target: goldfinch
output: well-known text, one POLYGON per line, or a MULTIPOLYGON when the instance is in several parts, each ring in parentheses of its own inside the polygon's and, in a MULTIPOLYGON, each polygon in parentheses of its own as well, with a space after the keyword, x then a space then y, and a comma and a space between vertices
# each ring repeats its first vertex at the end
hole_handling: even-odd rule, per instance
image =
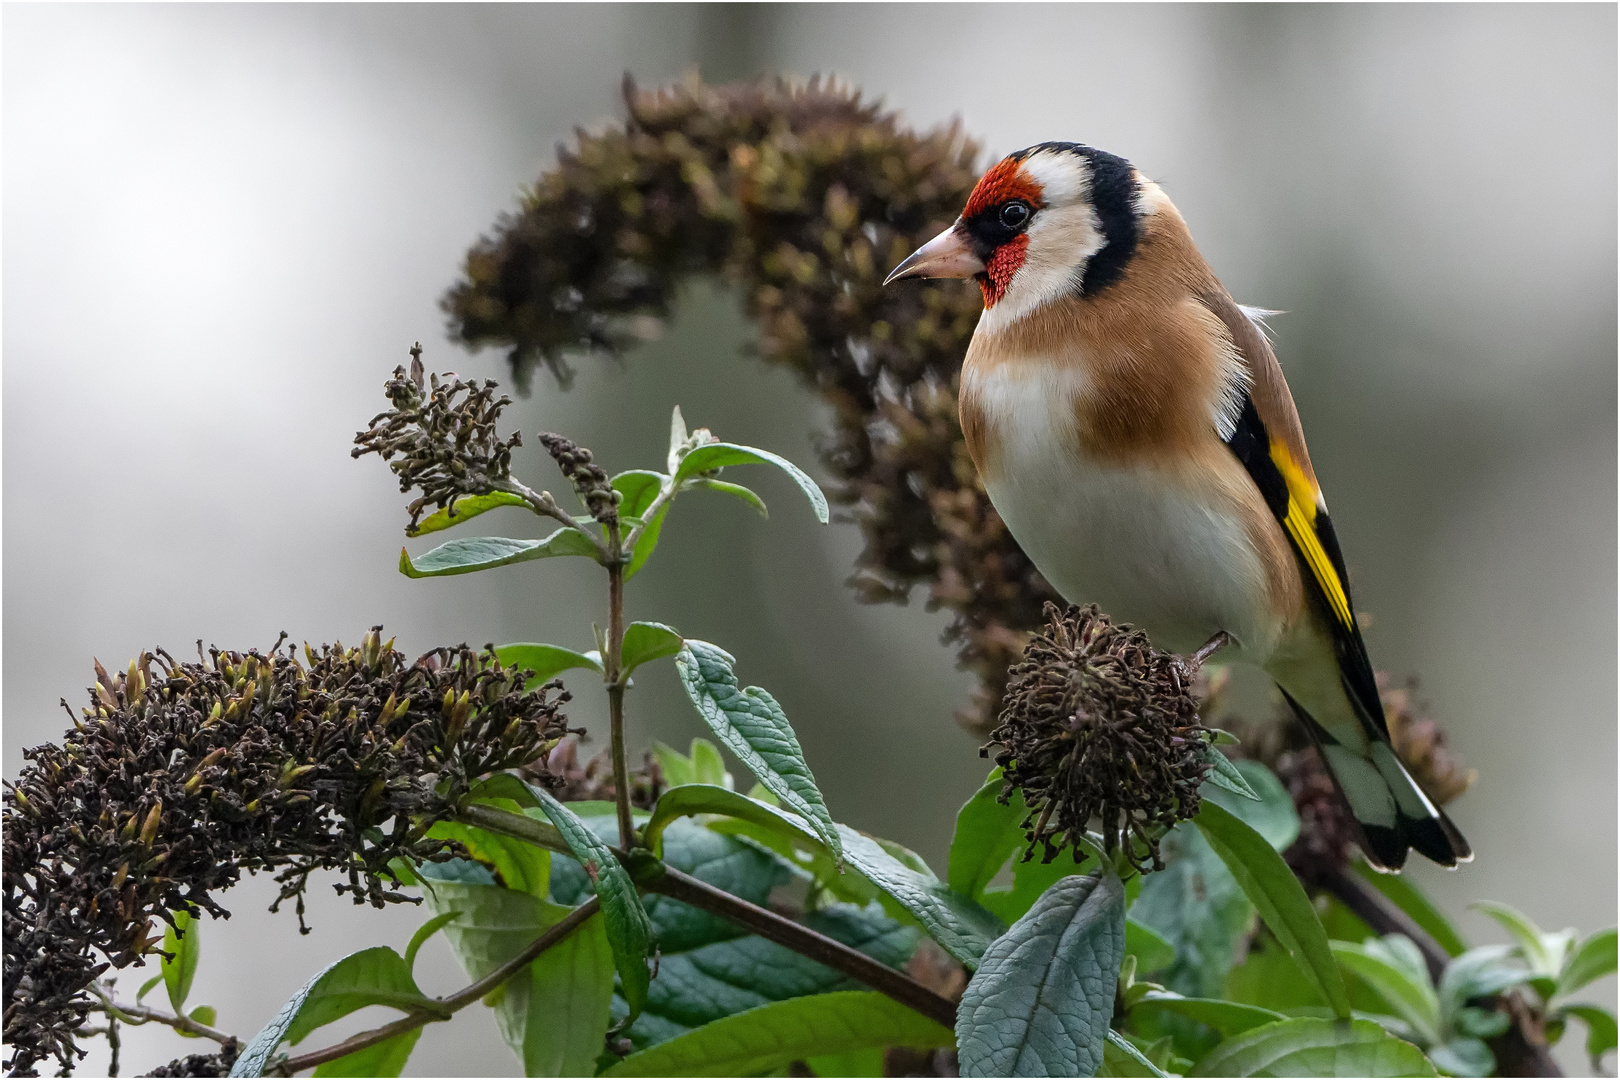
POLYGON ((981 177, 958 221, 896 266, 885 283, 909 277, 977 279, 986 304, 961 369, 958 410, 967 446, 993 504, 1019 544, 1061 596, 1142 628, 1160 648, 1204 658, 1218 649, 1267 670, 1311 734, 1360 830, 1363 853, 1380 870, 1399 870, 1411 848, 1447 867, 1472 858, 1468 842, 1412 779, 1391 746, 1375 680, 1350 598, 1344 561, 1308 454, 1298 413, 1256 311, 1236 304, 1202 258, 1181 215, 1159 187, 1118 156, 1079 144, 1054 141, 1009 156, 981 177))

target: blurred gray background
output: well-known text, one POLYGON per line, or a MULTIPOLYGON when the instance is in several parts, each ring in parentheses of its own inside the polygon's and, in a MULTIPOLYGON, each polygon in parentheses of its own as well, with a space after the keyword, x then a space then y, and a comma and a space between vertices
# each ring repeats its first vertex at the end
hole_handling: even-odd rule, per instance
MULTIPOLYGON (((1611 926, 1616 916, 1616 9, 1600 5, 650 6, 8 6, 4 18, 4 764, 14 776, 24 747, 59 735, 97 656, 110 666, 151 645, 269 646, 277 635, 352 641, 381 621, 409 654, 440 643, 545 640, 586 648, 604 596, 588 565, 539 563, 456 580, 410 582, 395 572, 405 503, 381 461, 348 459, 349 439, 382 405, 381 382, 419 338, 433 367, 505 379, 504 359, 449 347, 436 305, 467 247, 554 158, 573 126, 617 119, 620 75, 656 84, 697 65, 714 81, 767 71, 843 73, 922 128, 959 116, 994 156, 1046 139, 1084 140, 1128 157, 1165 186, 1238 299, 1290 312, 1274 326, 1353 573, 1375 663, 1399 676, 1414 672, 1480 783, 1453 808, 1480 857, 1458 873, 1412 868, 1478 942, 1503 936, 1465 905, 1485 896, 1519 905, 1548 928, 1611 926)), ((773 516, 700 495, 681 502, 656 562, 631 586, 631 612, 725 644, 786 706, 838 818, 910 845, 941 866, 956 810, 984 775, 976 744, 950 718, 971 687, 937 639, 945 618, 914 607, 859 607, 842 584, 860 541, 851 526, 819 527, 784 478, 755 476, 773 516)), ((692 422, 810 463, 823 409, 790 377, 744 356, 750 332, 734 295, 696 285, 667 336, 620 363, 586 361, 568 394, 544 379, 507 416, 527 434, 518 469, 537 483, 555 484, 531 433, 567 432, 616 470, 659 461, 672 403, 692 422)), ((312 936, 262 911, 272 893, 259 881, 226 896, 236 918, 208 926, 194 1000, 216 1004, 222 1026, 248 1035, 328 959, 364 944, 404 944, 420 913, 358 909, 315 887, 312 936)), ((483 1009, 426 1034, 410 1066, 417 1074, 514 1072, 483 1009)), ((648 669, 631 698, 632 740, 683 743, 699 730, 667 667, 648 669)), ((125 1035, 127 1073, 199 1047, 145 1028, 125 1035)), ((420 962, 429 993, 461 985, 453 957, 435 942, 420 962)), ((600 729, 603 696, 580 681, 572 716, 600 729)))

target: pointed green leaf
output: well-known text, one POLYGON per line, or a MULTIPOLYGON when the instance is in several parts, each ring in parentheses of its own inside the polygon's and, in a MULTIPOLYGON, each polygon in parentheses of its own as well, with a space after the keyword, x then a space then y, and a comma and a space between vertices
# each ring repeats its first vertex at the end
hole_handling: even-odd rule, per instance
POLYGON ((407 947, 404 957, 407 969, 414 973, 414 960, 422 945, 449 922, 455 919, 460 913, 454 909, 436 915, 421 926, 413 935, 407 947))
POLYGON ((992 771, 983 786, 959 811, 949 856, 948 883, 952 890, 976 900, 981 899, 987 887, 1014 853, 1025 846, 1023 822, 1028 815, 1021 792, 1015 789, 1005 805, 999 800, 1003 789, 1002 770, 998 767, 992 771))
POLYGON ((1263 1025, 1223 1042, 1198 1063, 1189 1075, 1216 1077, 1254 1077, 1258 1076, 1427 1077, 1436 1075, 1433 1067, 1415 1046, 1387 1034, 1379 1025, 1371 1021, 1295 1018, 1263 1025))
POLYGON ((1065 878, 1047 891, 1035 905, 986 951, 963 996, 956 1021, 959 1062, 962 1077, 1095 1076, 1103 1063, 1103 1048, 1114 1007, 1119 968, 1124 953, 1125 907, 1123 886, 1110 867, 1092 874, 1065 878))
POLYGON ((645 1006, 649 977, 647 962, 652 950, 652 927, 633 881, 608 847, 578 816, 545 791, 537 791, 543 812, 561 832, 590 879, 595 893, 601 900, 605 926, 620 979, 621 989, 634 1017, 645 1006))
POLYGON ((420 521, 415 528, 407 526, 406 535, 413 537, 443 530, 462 523, 487 511, 501 506, 516 505, 526 505, 526 500, 520 496, 509 492, 498 491, 485 494, 462 496, 420 521))
POLYGON ((721 742, 789 809, 806 820, 838 858, 841 842, 792 727, 775 699, 760 687, 739 688, 732 656, 710 643, 688 639, 677 657, 677 665, 689 697, 721 742))
POLYGON ((1563 958, 1553 956, 1546 939, 1553 935, 1544 935, 1536 924, 1521 912, 1507 904, 1493 901, 1479 901, 1469 906, 1491 918, 1505 928, 1513 938, 1533 975, 1556 976, 1563 958))
MULTIPOLYGON (((217 1018, 217 1010, 211 1006, 204 1005, 193 1008, 188 1015, 191 1019, 204 1026, 213 1027, 217 1018)), ((200 1038, 203 1036, 183 1030, 177 1030, 177 1034, 184 1038, 200 1038)))
POLYGON ((1212 745, 1205 747, 1204 757, 1211 763, 1211 768, 1205 779, 1205 783, 1210 784, 1247 799, 1257 802, 1261 801, 1261 796, 1255 791, 1235 764, 1212 745))
POLYGON ((795 481, 810 501, 817 518, 823 525, 829 521, 828 503, 817 483, 790 461, 769 451, 729 443, 717 442, 697 447, 684 456, 675 475, 676 485, 699 477, 703 473, 726 466, 745 464, 770 464, 782 469, 795 481))
POLYGON ((1573 951, 1558 978, 1557 993, 1561 995, 1570 993, 1598 979, 1615 972, 1617 967, 1617 932, 1612 928, 1594 933, 1579 944, 1573 951))
POLYGON ((836 826, 842 841, 842 854, 847 864, 881 891, 880 899, 891 914, 916 920, 943 949, 973 971, 1001 928, 996 917, 970 899, 948 889, 916 857, 902 861, 874 839, 840 824, 836 826))
POLYGON ((1138 972, 1144 974, 1157 971, 1169 966, 1175 959, 1175 947, 1155 930, 1133 919, 1126 919, 1126 953, 1138 958, 1138 972))
POLYGON ((1439 1040, 1441 1020, 1439 1000, 1419 957, 1419 967, 1415 971, 1407 964, 1400 962, 1385 949, 1378 948, 1384 943, 1374 940, 1361 944, 1339 941, 1329 942, 1334 955, 1344 969, 1354 974, 1375 990, 1394 1012, 1421 1036, 1426 1045, 1439 1040))
MULTIPOLYGON (((427 834, 430 838, 452 840, 461 843, 475 860, 491 867, 500 875, 500 882, 507 888, 545 898, 549 889, 550 853, 544 849, 521 840, 454 821, 441 821, 434 824, 427 834)), ((514 803, 502 808, 515 812, 522 812, 514 803)), ((479 800, 488 804, 493 800, 479 800)))
POLYGON ((1205 802, 1195 822, 1273 933, 1316 984, 1325 999, 1338 1017, 1349 1017, 1351 1010, 1348 995, 1325 933, 1303 887, 1266 838, 1213 801, 1205 802))
POLYGON ((1291 796, 1273 772, 1263 764, 1252 760, 1241 759, 1231 763, 1258 797, 1258 801, 1236 795, 1217 785, 1206 785, 1200 789, 1204 801, 1216 804, 1263 836, 1278 853, 1284 851, 1298 839, 1300 825, 1298 815, 1291 796))
POLYGON ((667 466, 672 473, 678 469, 681 451, 688 438, 688 430, 678 403, 672 410, 669 445, 667 456, 667 466))
POLYGON ((820 838, 801 818, 718 785, 693 783, 678 787, 672 787, 661 796, 643 833, 647 843, 655 849, 664 830, 674 819, 697 814, 718 814, 755 823, 791 841, 807 842, 822 845, 820 838))
POLYGON ((534 643, 514 643, 497 647, 496 654, 503 667, 524 669, 534 671, 529 686, 535 687, 547 682, 565 670, 587 669, 602 673, 601 659, 594 653, 583 653, 553 645, 534 643))
POLYGON ((645 524, 632 552, 630 561, 625 570, 625 579, 629 580, 645 565, 656 549, 663 524, 666 519, 671 504, 666 501, 645 524))
POLYGON ((418 1027, 401 1033, 379 1043, 317 1066, 312 1074, 316 1077, 399 1077, 424 1029, 418 1027))
POLYGON ((142 984, 137 993, 136 998, 137 1004, 141 1003, 147 993, 148 993, 157 985, 163 981, 163 975, 161 971, 142 984))
POLYGON ((238 1077, 263 1075, 277 1047, 284 1041, 295 1045, 315 1029, 369 1005, 386 1005, 407 1013, 422 1012, 445 1019, 450 1015, 440 1003, 421 995, 403 958, 386 946, 359 951, 333 963, 305 984, 243 1050, 229 1075, 238 1077))
POLYGON ((1561 1011, 1578 1017, 1586 1024, 1588 1031, 1586 1048, 1594 1073, 1603 1073, 1602 1057, 1620 1043, 1620 1034, 1614 1014, 1599 1006, 1586 1004, 1571 1004, 1563 1007, 1561 1011))
POLYGON ((711 490, 732 496, 750 505, 763 517, 768 518, 768 509, 761 497, 747 487, 733 483, 712 479, 699 478, 690 482, 693 487, 711 490))
POLYGON ((1183 1016, 1212 1028, 1224 1037, 1230 1037, 1259 1026, 1286 1018, 1280 1013, 1255 1006, 1220 999, 1192 998, 1161 991, 1148 991, 1130 1008, 1133 1015, 1139 1011, 1145 1013, 1168 1012, 1183 1016))
POLYGON ((765 1075, 810 1056, 845 1053, 883 1046, 942 1047, 951 1045, 951 1031, 876 992, 841 991, 780 1001, 721 1019, 632 1055, 605 1071, 606 1076, 738 1076, 765 1075))
MULTIPOLYGON (((503 1039, 530 1076, 590 1076, 611 1020, 615 964, 601 915, 596 915, 548 950, 496 992, 495 1017, 503 1039)), ((566 915, 569 909, 531 895, 472 880, 453 880, 458 874, 455 863, 425 864, 425 894, 434 910, 462 912, 445 927, 444 934, 471 979, 483 978, 526 948, 534 939, 566 915)))
POLYGON ((651 750, 660 768, 665 786, 670 789, 695 783, 695 774, 692 759, 666 744, 655 740, 652 744, 651 750))
POLYGON ((806 1066, 815 1076, 827 1078, 844 1077, 883 1077, 885 1052, 883 1047, 871 1047, 866 1049, 839 1054, 813 1056, 805 1059, 806 1066))
POLYGON ((690 755, 693 765, 695 783, 718 786, 730 789, 734 786, 733 780, 725 766, 724 760, 718 748, 708 740, 697 737, 690 744, 690 755))
POLYGON ((626 675, 647 661, 675 655, 680 651, 683 640, 678 632, 663 624, 648 622, 634 622, 625 628, 621 649, 621 664, 626 675))
POLYGON ((641 517, 656 498, 666 478, 664 474, 647 470, 629 470, 612 478, 611 483, 614 489, 621 493, 622 498, 618 509, 621 517, 641 517))
POLYGON ((193 982, 200 954, 200 937, 198 921, 185 910, 172 912, 174 923, 165 927, 162 950, 170 955, 160 960, 161 974, 167 990, 170 1003, 176 1013, 182 1013, 193 982))
POLYGON ((583 556, 595 559, 599 551, 590 537, 575 528, 563 527, 541 540, 525 540, 496 537, 463 538, 449 541, 413 560, 402 547, 399 569, 407 577, 415 578, 460 575, 538 559, 559 556, 583 556))
POLYGON ((1483 1040, 1473 1037, 1459 1037, 1431 1047, 1429 1053, 1432 1063, 1449 1075, 1463 1077, 1485 1077, 1494 1074, 1497 1064, 1493 1053, 1483 1040))

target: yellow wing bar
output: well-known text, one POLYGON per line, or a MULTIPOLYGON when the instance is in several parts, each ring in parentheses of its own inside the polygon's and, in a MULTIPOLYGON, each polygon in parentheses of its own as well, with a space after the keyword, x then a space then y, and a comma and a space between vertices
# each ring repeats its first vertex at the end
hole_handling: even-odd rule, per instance
POLYGON ((1344 586, 1332 560, 1322 546, 1315 527, 1317 512, 1317 492, 1279 439, 1271 439, 1270 444, 1270 457, 1283 477, 1289 494, 1289 503, 1283 523, 1294 544, 1311 570, 1334 614, 1346 628, 1354 630, 1355 623, 1344 586))

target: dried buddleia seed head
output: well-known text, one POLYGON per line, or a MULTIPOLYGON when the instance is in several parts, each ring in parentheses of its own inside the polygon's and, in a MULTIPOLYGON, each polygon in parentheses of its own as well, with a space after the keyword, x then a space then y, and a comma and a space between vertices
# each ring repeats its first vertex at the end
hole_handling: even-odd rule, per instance
POLYGON ((591 451, 560 435, 543 432, 539 437, 541 444, 553 458, 595 520, 604 525, 617 524, 617 509, 621 496, 612 486, 607 473, 594 462, 591 451))
POLYGON ((1424 791, 1439 805, 1446 805, 1464 793, 1478 777, 1477 770, 1465 766, 1447 747, 1444 733, 1428 712, 1427 703, 1417 697, 1418 683, 1415 677, 1400 686, 1390 686, 1388 676, 1380 672, 1377 679, 1392 744, 1400 757, 1424 791))
POLYGON ((413 536, 424 509, 431 503, 439 508, 452 507, 459 497, 504 490, 510 478, 511 451, 522 444, 518 432, 501 441, 496 432, 496 421, 511 398, 495 395, 496 383, 487 380, 482 383, 463 381, 453 373, 426 375, 421 360, 421 346, 413 346, 410 371, 398 366, 384 388, 393 408, 374 417, 368 430, 356 434, 352 458, 375 452, 390 464, 404 493, 418 488, 423 494, 409 505, 411 520, 406 531, 413 536))
POLYGON ((453 852, 427 834, 486 773, 524 767, 540 783, 560 783, 546 768, 546 756, 568 732, 557 682, 530 690, 526 672, 502 667, 492 649, 441 648, 411 663, 374 626, 357 647, 281 648, 243 653, 198 649, 199 662, 182 664, 160 648, 111 673, 98 663, 88 703, 61 742, 25 750, 26 765, 3 798, 4 1036, 15 1073, 53 1056, 66 1068, 77 1054, 74 1033, 85 1021, 87 985, 109 966, 123 967, 151 954, 174 911, 228 915, 215 897, 247 872, 270 871, 302 915, 304 890, 313 871, 338 871, 337 890, 377 906, 413 898, 396 891, 390 861, 445 858, 453 852))
POLYGON ((1111 622, 1094 607, 1062 609, 1046 605, 1047 626, 1026 645, 1022 659, 1011 667, 999 725, 991 733, 992 744, 1001 745, 994 759, 1004 770, 1003 800, 1019 789, 1031 813, 1025 824, 1030 858, 1040 845, 1048 862, 1065 846, 1073 846, 1077 861, 1083 856, 1076 843, 1095 822, 1106 851, 1123 850, 1134 867, 1162 869, 1156 833, 1198 813, 1199 787, 1210 766, 1204 753, 1212 731, 1199 723, 1198 706, 1190 687, 1192 672, 1186 661, 1153 648, 1145 634, 1111 622))

